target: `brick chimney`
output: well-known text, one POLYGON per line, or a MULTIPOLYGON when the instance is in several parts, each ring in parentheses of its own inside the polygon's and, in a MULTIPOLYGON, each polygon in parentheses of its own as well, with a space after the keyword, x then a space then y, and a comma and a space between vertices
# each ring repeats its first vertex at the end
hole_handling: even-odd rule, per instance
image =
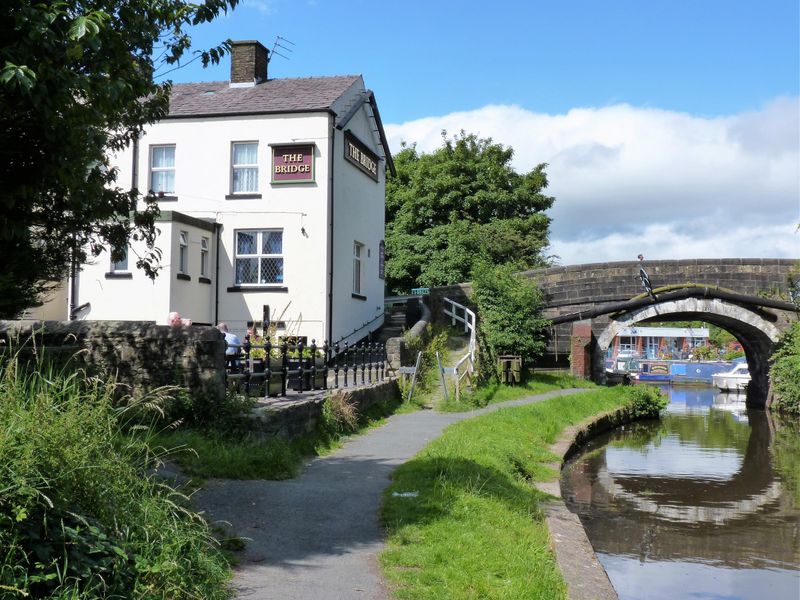
POLYGON ((254 40, 232 41, 230 87, 246 87, 261 83, 267 80, 268 57, 269 51, 259 42, 254 40))

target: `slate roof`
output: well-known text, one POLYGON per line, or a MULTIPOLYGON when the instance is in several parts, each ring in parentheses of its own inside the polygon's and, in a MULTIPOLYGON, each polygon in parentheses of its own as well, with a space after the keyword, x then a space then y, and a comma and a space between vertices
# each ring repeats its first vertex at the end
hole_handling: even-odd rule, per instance
POLYGON ((360 80, 358 75, 341 76, 273 79, 251 87, 230 87, 227 81, 174 84, 171 93, 169 117, 223 116, 229 114, 254 114, 292 112, 309 112, 329 109, 333 104, 351 85, 360 80))

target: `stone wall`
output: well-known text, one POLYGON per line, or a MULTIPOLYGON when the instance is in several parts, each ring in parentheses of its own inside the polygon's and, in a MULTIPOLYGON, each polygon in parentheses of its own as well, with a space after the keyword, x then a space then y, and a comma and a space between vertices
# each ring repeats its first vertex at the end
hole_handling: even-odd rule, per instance
POLYGON ((326 398, 334 395, 341 396, 347 402, 355 405, 360 415, 378 402, 386 402, 398 399, 400 395, 397 380, 392 379, 374 385, 370 387, 319 391, 303 394, 303 399, 270 399, 269 405, 256 407, 251 415, 256 431, 265 436, 279 435, 288 439, 292 439, 314 431, 322 417, 322 409, 326 398))
POLYGON ((401 365, 410 366, 416 362, 416 355, 408 349, 407 340, 417 338, 419 338, 423 344, 427 342, 428 326, 432 321, 432 316, 431 311, 426 302, 427 298, 419 302, 420 313, 419 318, 410 329, 406 332, 405 336, 394 337, 387 339, 386 344, 387 360, 390 371, 395 372, 401 365))
POLYGON ((210 402, 221 401, 225 394, 224 336, 213 327, 169 327, 141 321, 38 321, 0 321, 0 344, 26 359, 34 358, 43 351, 44 357, 59 365, 70 363, 77 367, 85 368, 90 374, 114 378, 127 387, 126 392, 139 397, 158 387, 172 385, 180 386, 196 396, 202 395, 210 402))

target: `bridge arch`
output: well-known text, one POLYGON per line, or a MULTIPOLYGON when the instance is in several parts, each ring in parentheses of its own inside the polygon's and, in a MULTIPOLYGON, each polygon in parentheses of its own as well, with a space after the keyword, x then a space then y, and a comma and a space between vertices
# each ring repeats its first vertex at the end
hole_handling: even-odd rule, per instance
POLYGON ((674 321, 681 320, 701 320, 718 326, 729 332, 741 343, 747 359, 751 375, 751 383, 748 387, 748 403, 764 406, 767 397, 768 387, 769 358, 780 336, 780 330, 765 318, 753 311, 733 303, 717 298, 699 298, 691 297, 652 304, 625 312, 610 319, 609 323, 597 338, 594 365, 603 365, 603 360, 611 342, 623 329, 648 320, 674 321))

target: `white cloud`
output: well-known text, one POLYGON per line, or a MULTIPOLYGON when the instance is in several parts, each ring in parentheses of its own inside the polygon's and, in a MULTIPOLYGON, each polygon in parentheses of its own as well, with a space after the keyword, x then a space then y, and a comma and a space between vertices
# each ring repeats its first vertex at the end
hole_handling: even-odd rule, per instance
POLYGON ((638 108, 627 105, 574 109, 560 116, 535 113, 516 106, 487 106, 477 110, 427 118, 385 128, 393 151, 399 151, 401 141, 416 142, 419 150, 430 151, 441 145, 441 129, 454 133, 463 129, 515 148, 514 168, 527 171, 540 162, 548 162, 549 192, 556 197, 551 234, 552 252, 561 256, 563 264, 633 259, 641 252, 649 259, 717 257, 800 257, 800 235, 794 232, 800 221, 800 102, 797 98, 778 98, 760 110, 731 116, 710 118, 663 110, 638 108))

